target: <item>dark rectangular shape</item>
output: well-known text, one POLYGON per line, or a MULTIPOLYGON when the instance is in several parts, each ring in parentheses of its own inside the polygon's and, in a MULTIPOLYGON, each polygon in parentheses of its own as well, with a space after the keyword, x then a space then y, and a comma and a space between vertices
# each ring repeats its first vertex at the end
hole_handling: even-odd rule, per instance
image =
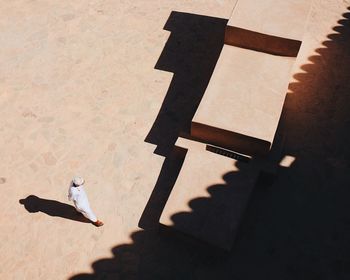
POLYGON ((199 123, 195 122, 192 122, 191 127, 191 137, 202 142, 220 147, 240 153, 245 155, 254 156, 264 156, 268 154, 271 144, 269 142, 259 139, 241 134, 235 132, 222 129, 199 123))
POLYGON ((227 26, 225 33, 225 44, 234 46, 253 50, 275 55, 291 57, 296 57, 299 51, 301 45, 301 41, 297 40, 279 37, 260 33, 232 26, 227 26))

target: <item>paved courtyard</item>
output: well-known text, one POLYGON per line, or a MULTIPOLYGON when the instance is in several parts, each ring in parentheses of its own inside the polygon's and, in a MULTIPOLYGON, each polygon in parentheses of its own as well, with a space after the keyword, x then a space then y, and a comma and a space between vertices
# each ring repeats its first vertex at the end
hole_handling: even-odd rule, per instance
POLYGON ((350 279, 350 129, 350 1, 334 0, 313 0, 302 48, 295 67, 280 126, 286 137, 283 155, 294 160, 290 166, 279 167, 277 180, 271 185, 259 184, 253 196, 236 245, 227 256, 205 254, 205 248, 158 232, 153 220, 148 230, 141 229, 138 225, 159 177, 165 158, 181 130, 186 130, 207 83, 220 51, 225 23, 232 11, 235 0, 174 1, 170 0, 98 1, 33 1, 2 1, 0 8, 0 146, 0 188, 2 192, 0 235, 0 279, 274 279, 350 279), (98 217, 106 223, 98 229, 73 217, 66 198, 71 178, 77 174, 84 177, 90 202, 98 217), (30 213, 19 201, 35 195, 37 212, 30 213))

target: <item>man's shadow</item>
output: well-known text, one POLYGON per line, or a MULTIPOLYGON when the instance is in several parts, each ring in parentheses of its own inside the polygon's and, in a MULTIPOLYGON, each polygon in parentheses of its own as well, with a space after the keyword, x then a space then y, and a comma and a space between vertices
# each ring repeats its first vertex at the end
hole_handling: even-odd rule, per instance
POLYGON ((90 223, 90 221, 84 217, 81 213, 77 212, 73 206, 60 202, 54 200, 50 200, 41 198, 34 195, 31 195, 26 198, 18 200, 20 204, 24 205, 25 209, 30 213, 42 212, 46 214, 51 216, 64 218, 85 223, 90 223))

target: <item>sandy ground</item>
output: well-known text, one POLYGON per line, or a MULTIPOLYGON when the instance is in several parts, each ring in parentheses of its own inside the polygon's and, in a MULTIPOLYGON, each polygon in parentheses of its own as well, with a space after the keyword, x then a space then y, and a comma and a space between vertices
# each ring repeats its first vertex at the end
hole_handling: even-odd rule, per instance
MULTIPOLYGON (((201 81, 201 71, 192 62, 205 61, 212 43, 202 34, 200 23, 220 28, 230 15, 235 1, 229 0, 177 1, 140 0, 130 1, 24 1, 2 1, 0 8, 0 107, 2 116, 0 120, 0 185, 3 196, 0 206, 2 215, 0 227, 0 279, 151 279, 349 279, 350 256, 349 157, 349 136, 350 48, 348 11, 350 1, 332 0, 313 1, 304 41, 281 122, 281 128, 288 132, 284 154, 296 159, 290 168, 281 168, 276 182, 268 188, 259 189, 252 199, 237 245, 226 259, 205 258, 189 245, 174 242, 154 231, 143 231, 137 226, 159 176, 165 157, 154 153, 156 146, 146 141, 167 93, 172 93, 173 78, 178 77, 177 88, 185 80, 181 75, 191 76, 190 87, 201 81), (76 174, 84 176, 91 205, 106 225, 101 228, 78 221, 67 205, 67 192, 71 177, 76 174), (30 214, 19 201, 31 195, 37 196, 35 207, 42 211, 30 214), (163 28, 168 21, 179 32, 164 54, 171 33, 163 28), (190 37, 200 41, 199 48, 194 50, 181 48, 190 37), (179 18, 189 19, 190 25, 177 22, 179 18), (219 19, 198 18, 192 14, 214 17, 219 19), (188 54, 179 56, 177 50, 188 54)), ((164 135, 153 133, 154 138, 161 144, 164 135)), ((178 119, 183 113, 169 111, 178 119)), ((176 108, 187 107, 179 102, 176 108)), ((171 141, 162 146, 171 146, 171 141)))

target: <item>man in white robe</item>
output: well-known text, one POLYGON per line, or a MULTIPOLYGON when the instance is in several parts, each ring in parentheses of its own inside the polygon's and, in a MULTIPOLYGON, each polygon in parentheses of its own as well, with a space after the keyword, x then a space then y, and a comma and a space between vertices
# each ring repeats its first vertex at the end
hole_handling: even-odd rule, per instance
POLYGON ((98 227, 103 225, 102 221, 98 220, 96 216, 90 207, 87 195, 84 189, 84 179, 78 176, 73 178, 72 182, 69 188, 68 195, 68 199, 73 202, 77 211, 81 213, 88 219, 96 226, 98 227))

